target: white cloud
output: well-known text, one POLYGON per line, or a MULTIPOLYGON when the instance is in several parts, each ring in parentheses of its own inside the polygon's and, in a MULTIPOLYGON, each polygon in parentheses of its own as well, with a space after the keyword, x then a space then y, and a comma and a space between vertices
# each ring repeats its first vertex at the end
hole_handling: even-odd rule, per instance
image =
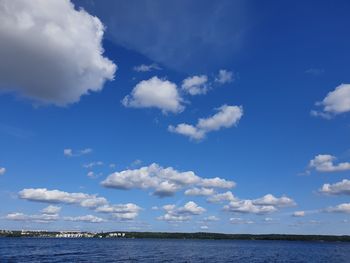
POLYGON ((113 80, 117 66, 111 61, 103 56, 102 40, 105 28, 97 17, 92 16, 82 9, 76 10, 70 1, 54 0, 49 1, 43 0, 22 1, 18 0, 3 0, 0 4, 0 89, 4 92, 14 92, 20 96, 27 97, 39 103, 62 106, 79 101, 81 96, 101 90, 106 80, 113 80))
POLYGON ((40 211, 43 213, 44 214, 57 214, 61 211, 61 207, 52 205, 50 205, 40 211))
POLYGON ((83 165, 84 168, 90 169, 96 166, 101 166, 105 164, 101 161, 94 161, 96 162, 91 162, 83 165))
POLYGON ((100 197, 96 195, 92 195, 83 193, 70 193, 57 190, 48 190, 45 188, 38 188, 34 189, 24 189, 19 192, 19 197, 26 200, 40 202, 53 203, 70 204, 74 204, 84 208, 88 208, 97 212, 105 213, 109 213, 118 218, 123 219, 123 217, 133 218, 137 217, 139 212, 141 208, 135 204, 130 203, 124 204, 110 204, 104 197, 100 197))
POLYGON ((277 211, 277 207, 270 205, 255 205, 252 200, 241 200, 239 201, 232 201, 227 205, 224 206, 224 210, 231 212, 242 213, 262 214, 266 214, 271 213, 277 211))
POLYGON ((294 217, 304 217, 305 215, 305 211, 296 211, 291 215, 294 217))
POLYGON ((29 189, 24 189, 19 192, 19 198, 34 201, 52 203, 76 204, 78 204, 84 207, 96 207, 107 203, 107 200, 105 198, 96 196, 97 195, 91 195, 83 193, 70 193, 57 190, 49 190, 45 188, 33 188, 29 189))
POLYGON ((57 221, 59 219, 59 215, 57 214, 44 214, 32 215, 28 215, 21 213, 15 212, 17 213, 11 213, 6 215, 5 218, 5 219, 15 221, 27 221, 39 223, 48 223, 53 221, 57 221))
POLYGON ((195 76, 189 77, 183 80, 182 85, 182 90, 191 95, 197 95, 206 94, 208 90, 209 86, 208 85, 208 77, 205 75, 201 75, 199 76, 195 76))
POLYGON ((195 126, 183 123, 176 126, 169 125, 168 129, 170 132, 177 133, 182 135, 187 136, 192 139, 199 140, 203 139, 207 133, 219 130, 223 128, 229 128, 233 126, 238 124, 239 121, 243 115, 243 108, 240 106, 234 106, 224 105, 217 109, 218 112, 214 115, 210 117, 206 118, 200 118, 195 126))
POLYGON ((315 116, 319 116, 327 118, 330 118, 335 115, 348 112, 350 111, 350 84, 341 84, 332 91, 328 93, 326 97, 320 102, 316 103, 317 106, 321 106, 323 107, 322 111, 312 111, 311 114, 315 116))
POLYGON ((232 188, 236 186, 236 183, 232 181, 228 181, 228 180, 217 177, 213 178, 203 178, 199 184, 201 186, 209 188, 211 187, 214 188, 221 188, 228 189, 232 188))
POLYGON ((69 148, 67 148, 63 150, 63 152, 64 156, 71 157, 76 157, 92 153, 93 150, 90 148, 86 148, 81 150, 73 151, 73 149, 69 148))
POLYGON ((170 125, 168 128, 168 131, 186 136, 187 136, 192 139, 196 140, 200 140, 204 138, 206 133, 202 130, 201 130, 196 127, 195 126, 184 123, 182 123, 175 126, 170 125))
POLYGON ((188 201, 184 206, 180 207, 178 207, 174 205, 167 205, 163 206, 163 210, 164 209, 166 213, 162 216, 158 217, 158 220, 161 220, 171 222, 179 222, 188 221, 195 215, 199 215, 205 212, 206 210, 205 208, 201 207, 194 202, 192 201, 188 201))
POLYGON ((205 217, 203 220, 207 222, 219 221, 220 219, 218 217, 214 216, 207 216, 209 217, 205 217))
POLYGON ((261 198, 253 200, 253 204, 256 205, 268 206, 283 207, 287 207, 294 206, 297 204, 291 198, 284 196, 283 196, 279 198, 276 197, 271 194, 267 194, 261 198))
POLYGON ((178 92, 176 84, 164 79, 160 79, 156 76, 155 76, 148 80, 144 80, 140 82, 135 86, 130 95, 126 96, 122 101, 122 103, 125 107, 144 108, 156 108, 160 109, 164 113, 170 112, 177 113, 183 111, 185 107, 182 104, 183 100, 178 92))
POLYGON ((349 162, 345 162, 336 164, 333 163, 336 159, 336 157, 331 155, 325 154, 321 154, 316 156, 315 157, 315 158, 310 161, 309 164, 309 169, 315 169, 316 171, 323 172, 336 172, 350 170, 350 164, 349 162))
POLYGON ((232 71, 224 70, 226 69, 221 69, 218 74, 216 78, 215 77, 215 81, 221 84, 225 84, 228 83, 233 82, 234 78, 233 73, 232 71))
POLYGON ((320 193, 332 195, 350 195, 350 180, 344 179, 343 180, 334 184, 324 184, 320 190, 319 191, 320 193))
POLYGON ((161 67, 155 63, 151 63, 153 64, 145 65, 147 64, 142 64, 134 67, 133 70, 137 72, 148 72, 154 70, 161 70, 161 67))
POLYGON ((63 220, 68 221, 79 222, 96 223, 101 223, 106 221, 105 219, 98 217, 97 217, 93 215, 84 215, 86 216, 69 217, 64 217, 63 220))
POLYGON ((200 229, 205 230, 209 229, 209 227, 205 225, 201 226, 200 225, 200 229))
POLYGON ((6 171, 7 170, 3 167, 0 167, 0 175, 4 175, 6 171))
POLYGON ((236 199, 229 202, 229 204, 224 206, 224 210, 231 212, 241 213, 264 214, 268 214, 279 210, 277 209, 287 207, 294 206, 297 204, 291 198, 284 196, 278 198, 270 194, 268 194, 258 199, 250 200, 249 199, 243 200, 236 199))
POLYGON ((248 220, 240 218, 230 218, 230 223, 233 224, 254 224, 254 221, 250 220, 248 220))
POLYGON ((219 193, 212 196, 207 199, 208 202, 214 203, 218 203, 226 201, 233 201, 237 200, 234 196, 231 191, 228 191, 224 193, 219 193))
POLYGON ((185 191, 185 195, 196 196, 209 196, 214 194, 214 189, 210 188, 201 188, 193 187, 195 188, 191 188, 185 191))
POLYGON ((131 203, 127 203, 127 204, 108 205, 104 205, 96 208, 95 212, 106 213, 110 214, 114 217, 118 219, 125 220, 132 220, 136 218, 141 210, 141 207, 140 207, 135 204, 131 203))
POLYGON ((103 173, 96 173, 93 171, 89 171, 87 174, 88 177, 91 178, 97 178, 103 175, 101 174, 103 173))
POLYGON ((336 206, 327 208, 325 211, 328 212, 345 213, 350 213, 350 203, 342 203, 344 204, 340 204, 336 206))
POLYGON ((170 196, 174 194, 178 191, 184 188, 199 186, 206 188, 231 188, 235 186, 234 182, 219 178, 202 178, 198 176, 192 171, 180 172, 171 167, 164 168, 155 163, 136 169, 130 169, 119 172, 116 172, 108 176, 101 184, 106 187, 118 189, 124 189, 124 190, 137 188, 138 189, 154 189, 153 194, 161 197, 170 196))
POLYGON ((73 152, 72 149, 67 149, 69 148, 65 149, 64 148, 63 153, 65 156, 69 156, 69 157, 73 156, 73 152))

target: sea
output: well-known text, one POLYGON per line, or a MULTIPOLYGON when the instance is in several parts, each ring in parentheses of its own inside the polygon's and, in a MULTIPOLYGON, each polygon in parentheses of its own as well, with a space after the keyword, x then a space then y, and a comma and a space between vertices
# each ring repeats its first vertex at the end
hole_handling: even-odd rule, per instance
POLYGON ((350 262, 350 243, 331 242, 281 241, 205 240, 159 239, 79 239, 32 238, 0 238, 0 263, 15 262, 85 262, 237 262, 241 263, 250 262, 325 262, 329 263, 344 262, 350 262))

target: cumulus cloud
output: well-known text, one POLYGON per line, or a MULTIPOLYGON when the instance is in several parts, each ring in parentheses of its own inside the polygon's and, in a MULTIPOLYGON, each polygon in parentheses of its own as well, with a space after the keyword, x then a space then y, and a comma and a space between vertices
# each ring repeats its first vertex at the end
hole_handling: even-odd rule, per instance
POLYGON ((253 202, 254 205, 270 206, 281 207, 287 207, 294 206, 297 204, 291 198, 284 196, 283 196, 279 198, 276 197, 271 194, 268 194, 262 197, 263 198, 255 199, 253 202))
POLYGON ((199 185, 204 187, 211 188, 209 187, 216 188, 221 188, 228 189, 232 188, 236 186, 236 183, 232 181, 229 181, 225 179, 217 177, 213 178, 203 178, 199 183, 199 185))
POLYGON ((142 64, 134 67, 133 70, 137 72, 147 72, 155 70, 161 70, 161 67, 155 63, 151 63, 153 64, 145 65, 147 64, 142 64))
POLYGON ((309 164, 309 169, 315 169, 316 171, 323 172, 336 172, 350 170, 350 162, 341 162, 343 163, 333 164, 336 159, 336 157, 328 154, 321 154, 316 156, 315 157, 315 158, 310 161, 309 164))
POLYGON ((198 186, 206 188, 231 188, 235 186, 234 182, 219 178, 202 178, 198 176, 192 171, 180 172, 171 167, 164 168, 155 163, 136 169, 130 169, 119 172, 116 172, 108 176, 101 184, 106 187, 111 188, 127 190, 130 189, 154 189, 153 194, 160 197, 170 196, 175 194, 178 191, 184 188, 198 186))
POLYGON ((202 75, 198 76, 195 75, 187 78, 183 80, 182 85, 182 87, 181 85, 183 91, 191 95, 197 95, 206 94, 208 90, 209 86, 208 85, 208 78, 206 75, 202 75))
POLYGON ((207 199, 208 202, 215 203, 220 203, 226 201, 233 201, 237 200, 234 196, 231 191, 228 191, 224 193, 219 193, 212 196, 207 199))
POLYGON ((229 204, 224 206, 224 210, 231 212, 242 213, 263 214, 267 214, 278 211, 278 209, 285 207, 295 206, 297 204, 292 199, 285 196, 278 198, 270 194, 268 194, 260 198, 253 200, 245 199, 247 200, 238 200, 230 201, 229 204))
POLYGON ((126 107, 141 108, 156 108, 160 109, 164 113, 170 112, 177 113, 182 112, 185 108, 182 104, 183 100, 178 92, 176 84, 164 79, 161 79, 155 76, 148 80, 144 80, 140 82, 135 86, 130 95, 128 95, 122 100, 122 104, 126 107))
POLYGON ((68 221, 79 222, 96 223, 101 223, 106 221, 105 219, 98 217, 97 217, 93 215, 84 215, 86 216, 69 217, 64 217, 63 220, 68 221))
POLYGON ((50 205, 40 211, 43 213, 44 214, 57 214, 61 211, 61 207, 52 205, 50 205))
POLYGON ((162 216, 158 217, 158 220, 161 220, 171 222, 179 222, 188 221, 195 215, 199 215, 205 212, 206 210, 205 208, 201 207, 193 201, 188 201, 185 205, 181 207, 177 207, 176 205, 167 205, 163 206, 163 210, 164 209, 166 213, 162 216))
POLYGON ((340 204, 336 206, 330 207, 324 210, 327 212, 345 213, 350 213, 350 203, 342 203, 344 204, 340 204))
POLYGON ((229 128, 238 124, 239 121, 243 115, 243 109, 241 106, 237 106, 223 105, 217 109, 218 112, 212 116, 207 118, 200 118, 195 126, 188 124, 182 123, 175 126, 170 125, 167 129, 171 132, 183 135, 195 140, 200 140, 204 138, 206 134, 210 132, 219 130, 223 128, 229 128))
POLYGON ((216 78, 215 77, 215 81, 221 84, 224 84, 233 82, 234 78, 233 72, 232 71, 224 70, 226 69, 221 69, 218 74, 216 78))
POLYGON ((252 200, 241 200, 239 201, 232 201, 227 205, 224 206, 224 210, 231 212, 242 213, 265 214, 271 213, 277 211, 277 208, 271 205, 255 205, 252 200))
POLYGON ((2 0, 0 6, 0 90, 4 92, 14 92, 20 96, 29 98, 38 103, 62 106, 79 101, 81 96, 94 92, 102 90, 104 83, 108 80, 113 80, 117 66, 103 55, 102 40, 104 32, 104 26, 97 17, 92 16, 82 9, 76 10, 70 0, 53 0, 49 1, 41 0, 26 1, 14 0, 2 0))
POLYGON ((323 194, 334 195, 350 195, 350 180, 344 179, 342 181, 332 184, 324 184, 320 190, 319 188, 319 192, 323 194))
POLYGON ((311 113, 314 116, 320 116, 326 118, 330 118, 336 115, 348 112, 350 111, 350 84, 341 84, 332 91, 327 94, 323 101, 316 103, 317 106, 320 106, 324 108, 320 111, 313 110, 311 113))
POLYGON ((34 201, 52 203, 74 204, 78 204, 83 207, 95 207, 106 204, 107 200, 103 197, 99 197, 96 195, 91 195, 83 193, 71 193, 65 192, 58 190, 49 190, 45 188, 32 188, 28 189, 24 189, 19 192, 19 198, 34 201))
POLYGON ((34 189, 32 188, 30 189, 24 189, 19 192, 19 198, 27 200, 32 201, 49 203, 74 204, 84 208, 88 208, 97 212, 108 213, 117 218, 122 219, 131 218, 133 219, 138 216, 138 214, 141 209, 140 207, 136 205, 131 203, 125 204, 110 204, 106 198, 88 194, 84 193, 70 193, 57 190, 49 190, 45 188, 38 188, 34 189))
POLYGON ((304 217, 305 215, 305 211, 296 211, 291 215, 294 217, 304 217))
POLYGON ((74 150, 70 148, 67 148, 63 150, 63 152, 64 156, 71 157, 76 157, 92 153, 93 150, 91 148, 87 148, 75 151, 74 150))
POLYGON ((185 195, 196 196, 209 196, 214 194, 214 189, 210 188, 201 188, 193 187, 195 188, 191 188, 185 191, 185 195))
POLYGON ((111 205, 107 204, 96 208, 96 212, 105 213, 111 214, 114 217, 118 219, 125 220, 132 220, 136 218, 141 210, 141 207, 140 207, 135 204, 131 203, 126 203, 128 204, 123 204, 111 205))
POLYGON ((0 175, 4 175, 6 171, 7 170, 3 167, 0 167, 0 175))

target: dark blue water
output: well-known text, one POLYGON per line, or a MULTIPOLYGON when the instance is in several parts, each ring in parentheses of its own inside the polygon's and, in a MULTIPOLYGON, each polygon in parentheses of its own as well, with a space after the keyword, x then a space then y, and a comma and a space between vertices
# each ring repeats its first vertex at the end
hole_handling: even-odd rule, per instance
POLYGON ((350 262, 350 243, 304 242, 272 241, 249 241, 205 240, 180 240, 158 239, 63 239, 13 238, 0 238, 0 262, 105 262, 241 262, 325 262, 329 263, 340 262, 350 262))

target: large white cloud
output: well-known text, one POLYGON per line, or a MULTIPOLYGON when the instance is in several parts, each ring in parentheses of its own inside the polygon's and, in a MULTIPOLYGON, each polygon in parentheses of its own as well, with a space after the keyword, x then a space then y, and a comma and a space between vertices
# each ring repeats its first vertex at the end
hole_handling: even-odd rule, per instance
POLYGON ((182 90, 191 95, 197 95, 206 94, 208 90, 208 78, 206 75, 202 75, 198 76, 196 75, 187 78, 183 80, 182 85, 182 90))
POLYGON ((264 214, 266 214, 278 211, 281 208, 295 206, 296 204, 294 200, 288 197, 284 196, 278 198, 270 194, 268 194, 260 198, 252 200, 246 199, 242 200, 236 199, 229 202, 229 204, 224 206, 224 210, 232 212, 241 213, 264 214))
POLYGON ((102 197, 98 197, 97 195, 91 195, 83 193, 71 193, 65 192, 58 190, 49 190, 45 188, 32 188, 28 189, 24 189, 19 192, 19 198, 34 201, 52 203, 75 204, 77 204, 83 207, 92 208, 107 204, 108 203, 106 199, 102 197))
POLYGON ((101 184, 106 187, 118 189, 154 189, 153 194, 160 197, 171 196, 181 189, 185 188, 198 186, 206 188, 231 188, 235 186, 235 183, 218 177, 212 178, 202 178, 198 176, 192 171, 181 172, 171 167, 164 168, 155 163, 136 169, 130 169, 114 173, 108 176, 101 184))
POLYGON ((328 212, 345 213, 350 213, 350 203, 343 203, 336 206, 330 207, 329 207, 324 211, 328 212))
POLYGON ((110 214, 114 217, 120 219, 133 219, 137 217, 141 208, 135 204, 130 203, 124 204, 110 204, 106 198, 88 194, 84 193, 71 193, 65 192, 58 190, 49 190, 45 188, 33 188, 29 189, 24 189, 19 192, 19 197, 26 200, 40 202, 50 203, 73 204, 96 211, 97 212, 110 214))
POLYGON ((314 159, 310 160, 309 165, 309 169, 315 169, 316 171, 323 172, 336 172, 350 170, 350 162, 344 162, 336 164, 333 163, 336 159, 336 157, 328 154, 321 154, 316 156, 315 155, 314 159))
POLYGON ((217 109, 218 112, 212 116, 207 118, 200 118, 195 126, 193 125, 182 123, 175 126, 170 125, 167 129, 171 132, 176 133, 183 135, 195 140, 200 140, 204 138, 206 134, 210 132, 219 130, 223 128, 228 128, 238 124, 239 120, 243 117, 243 109, 241 106, 237 106, 223 105, 217 109))
POLYGON ((184 106, 182 104, 183 100, 178 92, 176 84, 164 79, 161 79, 155 76, 150 79, 141 81, 135 86, 130 95, 126 96, 122 101, 122 104, 127 107, 142 108, 156 108, 160 109, 164 113, 171 112, 178 113, 184 110, 184 106))
POLYGON ((6 168, 2 167, 0 167, 0 175, 4 175, 6 171, 6 168))
POLYGON ((332 195, 350 195, 350 180, 344 179, 342 181, 332 184, 324 184, 320 190, 319 191, 320 193, 332 195))
POLYGON ((158 217, 158 220, 161 220, 171 222, 178 222, 189 221, 192 217, 194 215, 199 215, 205 212, 206 210, 205 208, 201 207, 193 201, 188 201, 185 205, 181 207, 177 207, 176 205, 167 205, 163 206, 163 210, 164 209, 166 213, 162 216, 158 217))
POLYGON ((319 116, 327 118, 329 118, 335 115, 343 113, 348 112, 350 111, 350 84, 341 84, 332 91, 328 93, 326 97, 324 98, 322 102, 319 102, 315 104, 323 107, 322 111, 314 111, 316 110, 311 111, 311 114, 315 116, 319 116))
POLYGON ((227 205, 224 206, 224 210, 231 212, 244 213, 263 214, 271 213, 277 211, 277 208, 271 205, 255 205, 252 200, 241 200, 237 201, 232 201, 227 205))
POLYGON ((101 91, 106 80, 113 80, 116 69, 116 65, 111 61, 103 56, 102 40, 104 32, 104 27, 99 19, 82 10, 76 10, 70 0, 33 0, 29 1, 13 0, 1 0, 0 6, 0 91, 13 92, 21 96, 28 97, 37 102, 46 104, 50 103, 60 106, 79 101, 80 97, 92 91, 101 91))
POLYGON ((270 206, 268 205, 279 207, 287 207, 294 206, 295 204, 294 200, 291 199, 291 198, 284 196, 283 196, 279 198, 276 197, 271 194, 268 194, 260 198, 254 200, 253 203, 255 205, 265 205, 270 206))

